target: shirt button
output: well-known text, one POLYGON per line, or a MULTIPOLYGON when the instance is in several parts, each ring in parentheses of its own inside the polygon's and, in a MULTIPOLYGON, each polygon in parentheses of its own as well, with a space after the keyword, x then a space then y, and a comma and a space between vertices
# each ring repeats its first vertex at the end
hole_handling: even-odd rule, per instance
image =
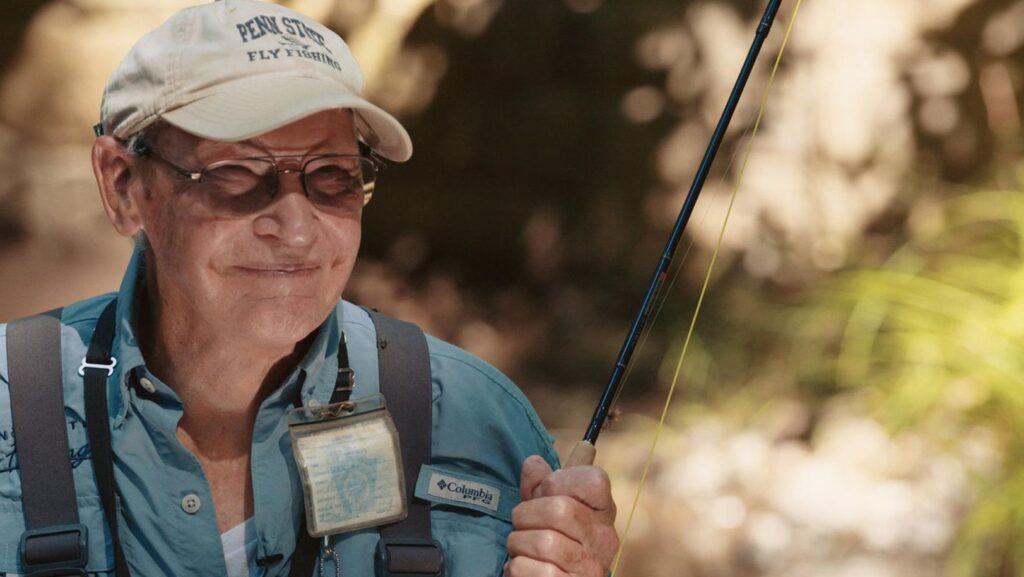
POLYGON ((151 380, 146 377, 140 377, 139 382, 140 386, 149 394, 155 393, 156 388, 154 384, 151 380))
POLYGON ((182 499, 181 506, 185 512, 191 515, 198 512, 201 506, 201 500, 196 494, 188 494, 182 499))

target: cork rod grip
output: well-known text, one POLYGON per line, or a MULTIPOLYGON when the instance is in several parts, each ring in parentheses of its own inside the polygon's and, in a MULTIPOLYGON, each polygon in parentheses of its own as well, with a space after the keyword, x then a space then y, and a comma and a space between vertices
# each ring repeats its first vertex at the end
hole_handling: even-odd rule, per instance
POLYGON ((585 441, 578 441, 573 448, 569 456, 563 464, 563 468, 578 466, 588 466, 593 464, 596 456, 596 446, 585 441))

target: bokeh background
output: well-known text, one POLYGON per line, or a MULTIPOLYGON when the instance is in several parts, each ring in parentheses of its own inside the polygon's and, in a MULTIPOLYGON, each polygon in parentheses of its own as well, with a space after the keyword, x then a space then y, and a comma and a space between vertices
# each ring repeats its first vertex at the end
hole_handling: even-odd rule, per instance
MULTIPOLYGON (((1024 21, 1024 0, 804 0, 775 81, 696 329, 618 572, 627 577, 745 576, 883 577, 1024 575, 1024 21)), ((284 3, 327 23, 349 41, 364 69, 370 96, 404 120, 417 149, 410 163, 388 167, 366 214, 362 257, 346 297, 407 319, 488 359, 521 385, 564 450, 582 434, 764 7, 749 0, 296 0, 284 3)), ((189 1, 177 0, 20 0, 6 3, 0 24, 0 319, 8 319, 116 288, 132 246, 110 229, 101 211, 89 163, 91 132, 105 79, 136 38, 189 1)), ((773 61, 796 2, 787 0, 742 101, 670 276, 674 280, 639 353, 621 401, 622 415, 601 437, 599 461, 612 475, 623 528, 742 158, 773 61)))

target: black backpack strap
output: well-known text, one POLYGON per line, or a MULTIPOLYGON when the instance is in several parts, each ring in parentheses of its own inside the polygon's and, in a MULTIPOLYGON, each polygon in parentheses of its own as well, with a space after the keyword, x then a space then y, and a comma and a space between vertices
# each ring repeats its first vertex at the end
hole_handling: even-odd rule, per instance
POLYGON ((429 502, 414 498, 417 477, 422 465, 431 463, 432 393, 430 362, 425 335, 416 325, 388 317, 367 309, 376 329, 378 355, 380 391, 384 396, 399 434, 409 514, 405 520, 382 527, 376 558, 377 577, 436 577, 444 574, 445 566, 443 551, 431 535, 429 502))
POLYGON ((8 325, 7 352, 10 400, 26 529, 21 539, 20 552, 24 570, 30 575, 46 571, 54 575, 84 575, 87 562, 87 529, 79 520, 75 488, 69 452, 63 394, 60 323, 60 309, 43 314, 13 321, 8 325))
POLYGON ((120 540, 116 503, 116 481, 114 476, 107 389, 108 381, 116 362, 111 353, 116 326, 115 322, 117 299, 113 299, 102 311, 91 339, 86 357, 79 372, 84 376, 86 420, 94 470, 104 514, 111 537, 116 577, 129 577, 130 575, 120 540))

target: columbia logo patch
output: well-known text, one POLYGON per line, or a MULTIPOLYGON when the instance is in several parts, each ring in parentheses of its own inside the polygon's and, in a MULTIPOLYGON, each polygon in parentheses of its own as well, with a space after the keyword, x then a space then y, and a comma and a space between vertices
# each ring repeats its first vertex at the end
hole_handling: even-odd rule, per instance
POLYGON ((433 472, 430 479, 428 493, 433 496, 447 500, 477 505, 497 513, 501 494, 498 488, 478 482, 461 479, 433 472))

